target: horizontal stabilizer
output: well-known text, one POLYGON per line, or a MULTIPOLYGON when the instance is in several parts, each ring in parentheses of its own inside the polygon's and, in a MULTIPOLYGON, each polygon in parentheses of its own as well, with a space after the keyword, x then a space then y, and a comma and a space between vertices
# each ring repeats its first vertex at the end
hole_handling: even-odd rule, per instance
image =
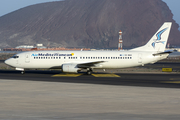
POLYGON ((175 52, 175 50, 167 50, 167 51, 154 54, 152 55, 155 56, 165 54, 169 54, 175 52))

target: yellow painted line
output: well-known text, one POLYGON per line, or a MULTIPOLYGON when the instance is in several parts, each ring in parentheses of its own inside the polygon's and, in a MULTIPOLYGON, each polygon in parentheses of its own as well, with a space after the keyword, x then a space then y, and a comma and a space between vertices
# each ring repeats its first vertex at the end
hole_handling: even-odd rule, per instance
POLYGON ((172 72, 172 68, 162 68, 162 72, 172 72))
POLYGON ((180 81, 165 81, 163 82, 161 83, 169 83, 180 84, 180 81))
POLYGON ((66 73, 68 74, 58 74, 51 76, 54 77, 77 77, 83 74, 70 74, 66 73))
POLYGON ((180 78, 170 78, 170 80, 180 80, 180 78))
POLYGON ((119 75, 113 74, 91 74, 95 77, 121 77, 119 75))

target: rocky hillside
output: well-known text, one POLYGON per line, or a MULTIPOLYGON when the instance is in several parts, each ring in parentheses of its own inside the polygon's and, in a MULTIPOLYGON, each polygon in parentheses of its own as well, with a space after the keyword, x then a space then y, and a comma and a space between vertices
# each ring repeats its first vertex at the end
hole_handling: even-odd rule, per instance
POLYGON ((9 47, 14 47, 20 45, 32 45, 38 43, 42 43, 47 46, 66 47, 76 47, 99 48, 117 48, 118 40, 118 33, 121 29, 123 33, 123 38, 124 42, 123 45, 127 47, 138 46, 145 44, 165 21, 169 21, 173 22, 173 25, 169 40, 169 44, 180 45, 180 33, 178 30, 178 24, 172 19, 173 15, 167 5, 161 0, 66 0, 62 1, 46 3, 29 6, 18 10, 1 17, 0 18, 0 48, 9 47))

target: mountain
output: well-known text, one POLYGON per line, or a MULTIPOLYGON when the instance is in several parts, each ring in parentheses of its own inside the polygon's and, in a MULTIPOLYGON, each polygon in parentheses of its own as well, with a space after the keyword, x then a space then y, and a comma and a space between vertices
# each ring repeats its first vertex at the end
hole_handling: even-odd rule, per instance
POLYGON ((168 7, 166 3, 161 0, 64 0, 66 1, 61 1, 38 4, 26 7, 0 17, 0 48, 9 47, 15 47, 19 45, 31 45, 39 43, 42 43, 47 46, 62 47, 75 47, 98 48, 117 48, 118 42, 118 33, 121 29, 123 33, 123 46, 128 47, 133 47, 143 45, 149 40, 158 29, 165 21, 169 21, 173 22, 172 30, 170 34, 170 37, 168 42, 172 45, 180 45, 180 31, 178 31, 179 25, 172 19, 173 15, 168 7))

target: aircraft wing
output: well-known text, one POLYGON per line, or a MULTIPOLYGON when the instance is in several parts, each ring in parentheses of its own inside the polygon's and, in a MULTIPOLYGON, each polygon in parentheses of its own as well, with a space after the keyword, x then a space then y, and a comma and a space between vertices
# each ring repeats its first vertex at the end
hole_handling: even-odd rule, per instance
POLYGON ((80 68, 87 68, 94 67, 100 63, 106 62, 104 61, 97 61, 93 62, 81 63, 77 64, 77 67, 80 68))

